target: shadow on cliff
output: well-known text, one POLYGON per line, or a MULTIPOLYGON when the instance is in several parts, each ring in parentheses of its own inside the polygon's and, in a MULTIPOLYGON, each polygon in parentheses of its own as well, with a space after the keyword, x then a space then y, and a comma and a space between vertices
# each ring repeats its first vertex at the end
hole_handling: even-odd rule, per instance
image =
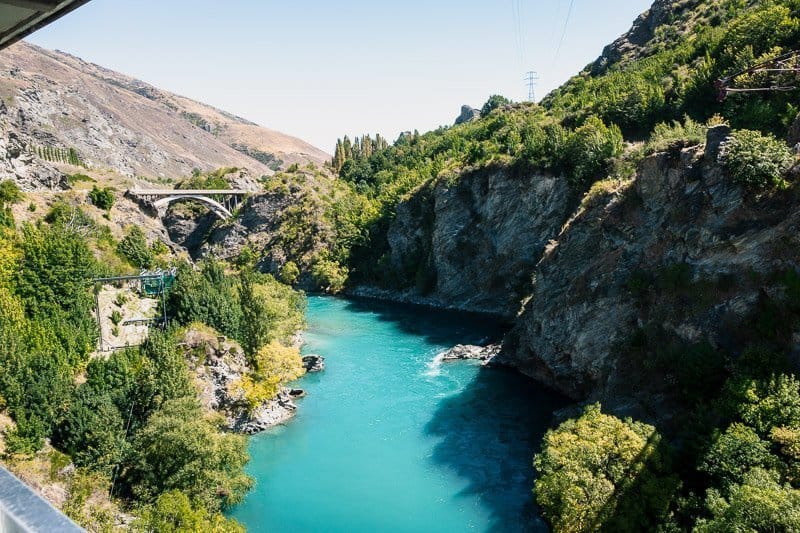
POLYGON ((534 532, 549 530, 540 517, 532 495, 534 476, 532 461, 553 418, 553 411, 568 404, 567 400, 541 388, 529 379, 513 372, 499 369, 482 369, 471 383, 460 393, 443 399, 425 428, 426 435, 439 439, 431 459, 436 465, 452 471, 468 483, 461 494, 465 496, 477 495, 483 505, 491 514, 491 531, 534 532))
POLYGON ((457 344, 470 344, 483 345, 500 341, 508 326, 501 318, 492 315, 443 310, 418 305, 395 303, 362 298, 348 299, 347 308, 351 312, 376 314, 379 320, 393 323, 404 333, 422 337, 429 343, 450 346, 457 344))

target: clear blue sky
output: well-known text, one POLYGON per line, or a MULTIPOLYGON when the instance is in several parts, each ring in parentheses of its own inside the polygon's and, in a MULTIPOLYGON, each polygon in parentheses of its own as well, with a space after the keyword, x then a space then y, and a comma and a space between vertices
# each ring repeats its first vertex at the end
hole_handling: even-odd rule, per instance
POLYGON ((517 101, 528 97, 523 77, 527 70, 539 71, 538 99, 598 56, 604 46, 626 31, 636 16, 648 8, 652 0, 575 0, 560 52, 556 54, 571 0, 407 0, 403 1, 359 0, 193 0, 93 0, 87 5, 28 38, 32 42, 49 49, 60 49, 166 89, 210 104, 268 127, 298 136, 330 152, 338 136, 378 132, 393 141, 402 130, 426 131, 453 122, 463 103, 479 107, 491 94, 499 93, 517 101))

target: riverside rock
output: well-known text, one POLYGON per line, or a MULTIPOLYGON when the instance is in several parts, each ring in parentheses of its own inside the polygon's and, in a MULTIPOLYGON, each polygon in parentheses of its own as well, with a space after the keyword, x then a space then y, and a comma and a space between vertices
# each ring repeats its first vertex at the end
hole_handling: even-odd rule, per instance
POLYGON ((476 360, 484 362, 490 361, 501 351, 501 344, 494 344, 486 346, 466 345, 459 344, 442 354, 441 358, 443 362, 462 360, 476 360))
POLYGON ((314 354, 310 354, 302 357, 303 365, 307 373, 320 372, 325 370, 325 359, 320 355, 314 354))
POLYGON ((240 433, 253 434, 286 422, 294 416, 297 407, 293 400, 303 396, 305 392, 300 389, 281 388, 276 397, 263 403, 254 409, 250 409, 245 400, 241 391, 234 386, 249 369, 243 350, 236 342, 205 331, 189 330, 185 335, 182 345, 187 353, 190 366, 194 370, 200 390, 201 403, 205 408, 221 413, 225 418, 229 429, 240 433))

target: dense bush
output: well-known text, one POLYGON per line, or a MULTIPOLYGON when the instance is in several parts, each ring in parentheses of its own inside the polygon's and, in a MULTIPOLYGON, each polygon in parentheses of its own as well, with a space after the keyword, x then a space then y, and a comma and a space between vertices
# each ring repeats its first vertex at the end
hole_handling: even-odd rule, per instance
POLYGON ((127 479, 136 495, 144 501, 155 501, 160 493, 176 489, 188 495, 191 499, 202 503, 206 509, 216 512, 240 502, 252 484, 252 480, 242 471, 248 459, 245 437, 220 433, 209 421, 204 418, 197 400, 192 396, 166 401, 160 409, 154 412, 134 438, 133 445, 135 452, 127 479))
POLYGON ((100 188, 95 185, 89 193, 88 196, 92 204, 100 209, 107 210, 111 209, 115 201, 115 197, 112 189, 108 188, 100 188))
POLYGON ((563 423, 557 430, 546 433, 541 453, 537 455, 534 462, 538 475, 534 493, 544 515, 557 531, 639 531, 651 529, 664 518, 678 483, 677 479, 669 474, 669 464, 662 448, 661 438, 652 426, 629 420, 624 421, 602 413, 598 404, 587 408, 580 418, 563 423))
POLYGON ((171 490, 161 494, 153 505, 146 508, 140 521, 134 523, 133 530, 145 532, 174 533, 212 531, 222 533, 244 533, 245 529, 232 519, 225 518, 222 514, 210 514, 205 507, 196 505, 183 491, 171 490))
POLYGON ((772 136, 749 130, 738 130, 724 143, 720 155, 721 161, 736 183, 748 188, 756 190, 763 190, 780 186, 783 182, 785 173, 795 161, 794 157, 786 145, 772 136))
POLYGON ((347 278, 347 268, 340 265, 335 261, 325 259, 321 259, 312 267, 311 274, 315 285, 326 292, 334 294, 341 292, 344 288, 347 278))
POLYGON ((140 226, 132 225, 128 230, 127 234, 119 243, 117 247, 117 252, 135 266, 141 269, 148 269, 152 267, 155 259, 153 251, 148 245, 146 238, 140 226))
POLYGON ((306 301, 301 294, 282 284, 269 275, 258 274, 245 270, 237 275, 227 271, 224 263, 211 259, 202 262, 198 272, 187 266, 180 267, 174 288, 170 293, 168 303, 169 310, 179 324, 188 325, 194 322, 201 322, 241 342, 249 355, 256 353, 263 345, 273 340, 287 342, 304 324, 303 314, 306 301))
POLYGON ((484 104, 481 109, 481 115, 486 116, 496 109, 500 107, 511 103, 511 101, 501 95, 492 95, 484 104))
POLYGON ((299 350, 293 347, 287 347, 274 340, 260 349, 254 356, 252 362, 253 369, 236 382, 231 385, 232 391, 241 394, 251 410, 258 407, 268 400, 272 399, 278 394, 281 385, 300 377, 305 373, 299 350))

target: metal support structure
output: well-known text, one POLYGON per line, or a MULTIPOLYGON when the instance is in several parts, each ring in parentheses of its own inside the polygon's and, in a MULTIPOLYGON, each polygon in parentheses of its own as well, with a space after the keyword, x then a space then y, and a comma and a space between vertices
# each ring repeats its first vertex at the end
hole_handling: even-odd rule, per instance
POLYGON ((525 76, 525 80, 527 84, 528 90, 528 101, 535 102, 535 87, 539 79, 537 72, 533 71, 528 71, 525 76))
MULTIPOLYGON (((99 292, 97 289, 97 284, 107 284, 123 282, 139 282, 141 291, 146 294, 153 288, 148 286, 144 283, 151 280, 157 281, 157 292, 161 299, 162 311, 160 318, 148 319, 136 319, 123 322, 123 325, 139 325, 159 323, 162 329, 168 328, 168 320, 166 300, 166 293, 172 285, 172 281, 167 285, 167 279, 171 277, 174 282, 175 268, 170 271, 161 271, 154 273, 144 273, 139 275, 117 276, 98 278, 92 280, 95 290, 96 317, 99 330, 99 348, 101 352, 106 350, 103 338, 99 299, 99 292)), ((111 351, 118 348, 110 347, 111 351)))
POLYGON ((718 101, 724 101, 728 95, 738 93, 779 92, 788 92, 800 88, 800 51, 792 51, 771 60, 766 61, 717 80, 715 86, 718 91, 718 101), (744 76, 763 74, 765 78, 762 83, 755 83, 751 85, 737 86, 738 79, 744 76))

